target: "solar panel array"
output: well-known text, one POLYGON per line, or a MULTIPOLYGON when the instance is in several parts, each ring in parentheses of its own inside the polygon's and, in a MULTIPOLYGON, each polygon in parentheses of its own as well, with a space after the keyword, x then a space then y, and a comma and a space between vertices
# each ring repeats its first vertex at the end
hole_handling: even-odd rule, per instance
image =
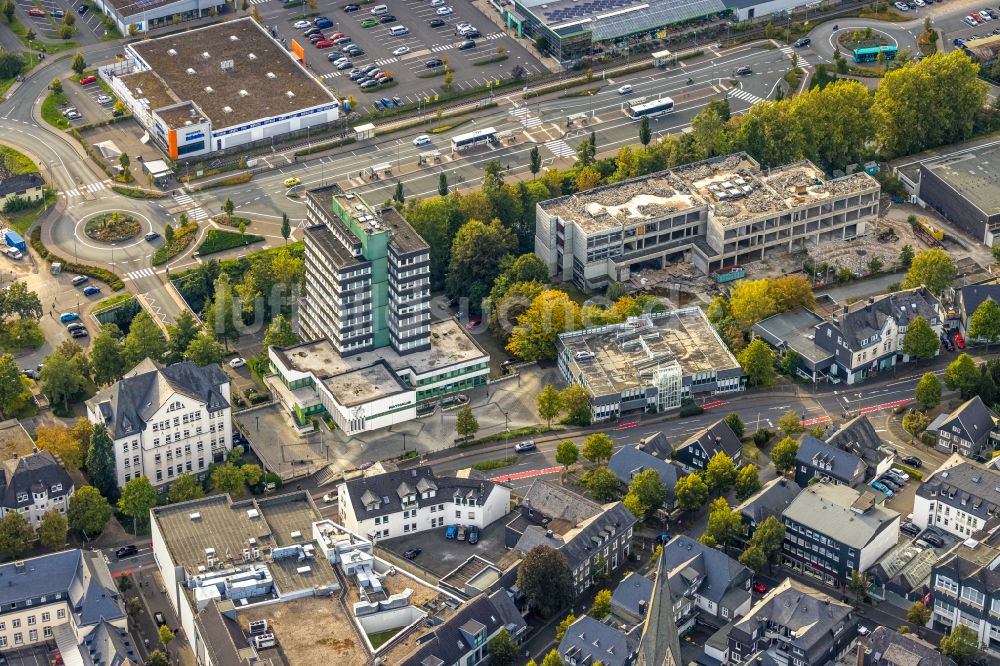
POLYGON ((586 17, 626 7, 633 4, 637 4, 636 0, 588 0, 584 2, 562 3, 554 8, 545 10, 544 15, 548 23, 555 24, 586 17))
POLYGON ((656 29, 670 24, 723 11, 727 8, 721 0, 655 0, 649 7, 633 12, 594 21, 592 41, 600 41, 656 29))

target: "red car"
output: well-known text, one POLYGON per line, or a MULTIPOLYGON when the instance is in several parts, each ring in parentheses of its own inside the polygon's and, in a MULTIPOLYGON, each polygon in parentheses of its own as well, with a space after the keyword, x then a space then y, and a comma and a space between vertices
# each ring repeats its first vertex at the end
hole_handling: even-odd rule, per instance
POLYGON ((82 78, 78 81, 82 85, 87 85, 96 82, 97 76, 91 75, 82 78))
POLYGON ((32 6, 27 12, 29 16, 42 17, 46 16, 46 12, 42 9, 37 8, 32 6))
POLYGON ((331 41, 342 38, 346 35, 342 32, 334 32, 331 36, 330 34, 329 38, 331 41))
POLYGON ((755 592, 762 593, 766 592, 767 588, 765 584, 761 583, 758 583, 753 586, 753 589, 755 592))
POLYGON ((316 48, 321 49, 330 48, 334 46, 333 42, 329 40, 322 40, 315 43, 316 48))
POLYGON ((958 349, 963 349, 966 347, 963 336, 959 332, 955 337, 955 343, 958 349))

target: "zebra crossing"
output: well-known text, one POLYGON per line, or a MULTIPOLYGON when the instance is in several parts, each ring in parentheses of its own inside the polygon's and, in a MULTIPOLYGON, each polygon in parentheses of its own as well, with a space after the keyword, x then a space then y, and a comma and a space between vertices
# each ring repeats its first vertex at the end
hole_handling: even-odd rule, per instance
POLYGON ((731 96, 744 101, 749 102, 751 105, 764 100, 762 98, 742 89, 735 89, 730 92, 731 96))
POLYGON ((795 49, 793 47, 789 46, 779 48, 780 52, 786 55, 791 55, 791 54, 795 53, 795 49))
POLYGON ((339 71, 335 71, 327 74, 320 75, 319 79, 329 79, 341 76, 343 72, 339 71))
POLYGON ((545 147, 551 151, 557 158, 574 157, 576 156, 576 151, 563 140, 561 138, 544 142, 545 147))
MULTIPOLYGON (((209 213, 200 207, 195 207, 185 211, 188 218, 194 221, 200 221, 209 217, 209 213)), ((179 205, 187 207, 195 204, 193 197, 185 193, 173 196, 174 201, 179 205)))
POLYGON ((194 221, 199 222, 209 217, 210 217, 209 213, 200 207, 196 207, 187 211, 188 218, 194 221))
POLYGON ((530 113, 530 109, 526 106, 522 107, 515 107, 509 111, 509 115, 516 118, 528 116, 530 113))
POLYGON ((260 5, 264 4, 269 1, 267 0, 249 0, 249 4, 252 5, 260 5))
POLYGON ((373 64, 380 67, 386 65, 397 62, 400 60, 396 57, 392 57, 390 58, 374 60, 373 64))
POLYGON ((150 277, 155 275, 154 269, 150 268, 144 268, 139 270, 126 273, 123 279, 128 280, 134 280, 139 279, 145 277, 150 277))
POLYGON ((439 45, 431 47, 431 52, 440 52, 452 49, 454 45, 448 44, 446 45, 439 45))
POLYGON ((532 116, 528 115, 523 117, 520 121, 524 128, 529 129, 542 125, 543 121, 539 118, 532 116))
POLYGON ((505 33, 501 32, 494 32, 486 35, 483 39, 489 40, 493 40, 501 38, 505 36, 505 33))
POLYGON ((63 194, 68 197, 77 197, 82 196, 86 193, 96 193, 106 189, 108 181, 103 181, 101 182, 97 182, 86 185, 82 185, 78 188, 69 189, 64 191, 63 194))

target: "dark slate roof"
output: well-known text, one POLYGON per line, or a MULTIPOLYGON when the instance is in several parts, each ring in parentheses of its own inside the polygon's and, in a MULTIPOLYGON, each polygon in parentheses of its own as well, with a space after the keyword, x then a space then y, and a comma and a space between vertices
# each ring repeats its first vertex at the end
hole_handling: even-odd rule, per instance
POLYGON ((633 446, 626 446, 613 454, 607 466, 622 483, 628 484, 636 474, 649 469, 655 470, 671 495, 678 479, 685 475, 684 471, 676 464, 656 457, 633 446))
POLYGON ((573 492, 564 486, 542 479, 538 479, 531 484, 521 504, 552 519, 564 520, 573 525, 581 523, 601 513, 602 506, 573 492))
POLYGON ((645 614, 653 591, 653 582, 647 578, 635 572, 630 572, 617 586, 612 595, 611 604, 620 608, 631 615, 642 618, 645 614))
POLYGON ((918 496, 946 504, 984 520, 1000 515, 1000 472, 960 458, 957 453, 944 464, 956 463, 931 475, 915 492, 918 496))
POLYGON ((657 563, 656 577, 654 581, 653 590, 641 635, 639 651, 635 666, 681 666, 685 663, 682 658, 678 632, 675 621, 673 597, 670 589, 668 572, 664 558, 660 557, 657 563))
POLYGON ((631 661, 630 657, 638 648, 638 635, 634 632, 627 634, 616 628, 603 623, 585 614, 568 627, 557 649, 567 663, 574 659, 577 664, 589 664, 599 661, 606 666, 624 666, 631 661))
POLYGON ((738 437, 724 420, 720 419, 716 423, 693 435, 677 448, 682 449, 700 443, 708 455, 709 459, 719 452, 723 452, 733 459, 741 451, 742 445, 738 437))
POLYGON ((0 182, 0 197, 44 186, 44 181, 38 172, 33 172, 8 177, 0 182))
MULTIPOLYGON (((457 664, 464 655, 476 648, 472 640, 461 628, 474 621, 484 626, 486 635, 491 635, 505 625, 505 615, 498 611, 491 597, 479 595, 459 608, 449 620, 439 625, 429 634, 430 638, 425 640, 418 648, 401 662, 399 666, 420 666, 425 659, 436 657, 446 664, 457 664)), ((511 634, 516 633, 508 628, 511 634)))
POLYGON ((961 295, 961 301, 967 316, 970 317, 983 302, 988 298, 992 298, 995 302, 1000 303, 1000 284, 979 284, 962 287, 959 291, 961 295))
POLYGON ((696 590, 697 594, 718 604, 733 588, 745 590, 747 599, 751 595, 746 584, 751 575, 750 570, 718 549, 708 547, 687 536, 681 535, 676 537, 664 546, 662 556, 665 560, 672 594, 676 597, 682 596, 691 585, 689 577, 696 573, 698 578, 704 578, 696 590))
POLYGON ((800 465, 807 465, 821 470, 828 475, 836 479, 846 482, 851 482, 863 474, 866 465, 858 456, 822 441, 810 435, 806 435, 801 439, 795 461, 800 465))
POLYGON ((892 663, 901 666, 956 666, 956 662, 940 653, 933 645, 911 634, 902 634, 880 625, 866 637, 860 639, 866 650, 866 663, 881 666, 892 663))
POLYGON ((346 488, 358 521, 402 511, 401 498, 408 494, 414 495, 417 505, 421 507, 437 504, 458 494, 470 500, 475 500, 479 506, 484 504, 496 485, 492 481, 451 477, 435 477, 430 466, 421 466, 415 468, 362 477, 346 482, 346 488), (435 488, 436 496, 424 500, 420 496, 420 488, 435 488), (370 502, 365 500, 376 500, 379 508, 369 511, 367 506, 370 502))
POLYGON ((851 616, 853 608, 813 588, 786 578, 753 607, 746 616, 734 623, 732 630, 748 636, 769 621, 795 632, 796 638, 790 643, 806 652, 820 641, 832 634, 833 630, 851 616))
POLYGON ((128 632, 113 625, 108 622, 103 622, 86 636, 81 654, 86 656, 88 666, 123 666, 127 664, 139 664, 140 660, 133 641, 128 632))
POLYGON ((993 429, 994 425, 992 413, 981 398, 977 395, 958 407, 954 412, 942 419, 934 419, 940 423, 939 431, 947 424, 957 420, 959 425, 971 438, 975 442, 980 442, 993 429))
POLYGON ((756 525, 761 523, 769 516, 774 516, 780 520, 781 515, 802 489, 795 483, 782 477, 778 477, 769 482, 756 494, 746 500, 735 509, 756 525))
POLYGON ((31 493, 44 491, 51 496, 60 496, 69 493, 73 486, 73 481, 65 470, 48 451, 41 451, 27 456, 5 461, 0 473, 0 501, 4 507, 14 509, 30 505, 34 502, 31 493), (18 501, 18 496, 24 492, 22 501, 18 501), (60 486, 60 490, 53 490, 56 486, 60 486))
POLYGON ((114 439, 136 434, 144 430, 147 421, 175 391, 205 403, 208 411, 213 412, 228 408, 229 404, 223 396, 221 386, 230 382, 228 376, 216 365, 200 367, 186 360, 160 369, 147 358, 118 382, 104 389, 86 403, 92 407, 96 406, 103 416, 105 423, 114 439))
POLYGON ((594 544, 603 539, 603 535, 610 529, 619 535, 623 534, 637 522, 634 514, 621 502, 617 502, 608 508, 599 516, 595 518, 573 536, 564 546, 562 550, 572 568, 592 557, 598 548, 594 544))
POLYGON ((828 431, 824 439, 827 443, 850 452, 861 458, 872 467, 876 466, 892 453, 883 450, 883 443, 866 415, 859 415, 853 419, 828 431))
POLYGON ((887 319, 891 317, 895 320, 897 326, 905 326, 917 316, 921 316, 930 323, 939 316, 938 307, 939 302, 924 286, 913 289, 882 295, 874 298, 874 302, 860 301, 850 308, 848 313, 840 315, 838 327, 845 340, 853 350, 861 349, 861 340, 869 339, 881 332, 887 319))

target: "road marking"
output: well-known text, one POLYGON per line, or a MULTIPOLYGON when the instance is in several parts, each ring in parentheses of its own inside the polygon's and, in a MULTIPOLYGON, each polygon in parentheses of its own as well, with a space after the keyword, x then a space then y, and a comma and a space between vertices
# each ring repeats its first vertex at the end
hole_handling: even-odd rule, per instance
POLYGON ((762 98, 742 89, 733 89, 730 94, 732 96, 752 104, 762 101, 762 98))
POLYGON ((380 59, 374 61, 374 65, 378 66, 382 66, 393 63, 398 62, 398 57, 390 57, 392 58, 380 59))
POLYGON ((882 404, 858 410, 858 414, 864 414, 876 411, 895 408, 911 403, 913 400, 908 398, 901 400, 882 404))
POLYGON ((155 272, 150 268, 145 268, 140 270, 131 272, 125 274, 124 279, 127 280, 135 280, 143 277, 147 277, 154 276, 155 272))
POLYGON ((542 125, 543 121, 539 118, 530 115, 522 118, 520 123, 527 129, 528 129, 542 125))
POLYGON ((506 482, 525 479, 539 476, 557 473, 561 471, 563 467, 553 467, 537 470, 533 470, 498 476, 490 479, 495 482, 506 482))
POLYGON ((800 426, 809 426, 818 424, 828 422, 832 420, 830 416, 824 416, 818 418, 802 421, 800 422, 800 426))
POLYGON ((557 139, 555 140, 547 141, 544 145, 557 157, 563 158, 566 157, 575 157, 577 152, 562 139, 557 139))
POLYGON ((702 405, 702 409, 709 409, 715 407, 721 406, 726 404, 726 402, 721 400, 702 405))
POLYGON ((209 217, 209 213, 200 207, 196 207, 187 211, 188 217, 195 221, 200 221, 209 217))
POLYGON ((187 205, 194 202, 194 198, 187 194, 182 194, 174 196, 174 200, 179 204, 183 205, 187 205))

